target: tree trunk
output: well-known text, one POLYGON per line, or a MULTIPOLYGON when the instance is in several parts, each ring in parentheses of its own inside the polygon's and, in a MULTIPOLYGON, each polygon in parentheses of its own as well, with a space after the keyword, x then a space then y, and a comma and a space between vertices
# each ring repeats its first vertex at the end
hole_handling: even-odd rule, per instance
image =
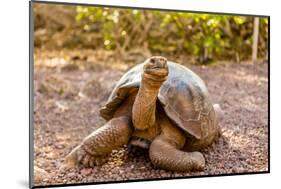
POLYGON ((259 28, 259 19, 260 18, 256 17, 254 19, 253 35, 253 39, 252 54, 252 61, 254 64, 257 60, 258 50, 258 44, 259 28))

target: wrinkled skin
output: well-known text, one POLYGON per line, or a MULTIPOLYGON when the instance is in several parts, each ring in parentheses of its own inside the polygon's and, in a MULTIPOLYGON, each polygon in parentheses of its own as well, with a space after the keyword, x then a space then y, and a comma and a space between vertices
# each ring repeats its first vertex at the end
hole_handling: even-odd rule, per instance
MULTIPOLYGON (((160 87, 167 78, 169 73, 166 57, 155 56, 148 59, 145 63, 141 83, 139 89, 132 89, 128 97, 122 103, 114 114, 113 118, 103 126, 96 130, 84 139, 81 144, 76 147, 65 159, 65 166, 75 166, 79 164, 86 166, 93 166, 102 164, 106 161, 106 157, 110 154, 112 150, 127 144, 149 149, 149 155, 150 159, 155 166, 166 170, 179 171, 202 170, 205 165, 205 160, 202 154, 198 150, 208 145, 215 139, 218 132, 215 130, 219 127, 212 127, 212 132, 206 132, 210 135, 200 140, 195 139, 182 130, 171 122, 158 101, 157 97, 160 87)), ((213 107, 210 115, 215 113, 213 107)))

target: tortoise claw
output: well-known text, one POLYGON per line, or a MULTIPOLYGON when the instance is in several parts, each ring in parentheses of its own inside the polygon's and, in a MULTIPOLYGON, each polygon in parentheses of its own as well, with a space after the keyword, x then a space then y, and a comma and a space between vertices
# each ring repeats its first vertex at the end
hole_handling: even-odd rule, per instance
POLYGON ((97 165, 97 166, 102 164, 105 163, 106 159, 105 157, 101 156, 93 156, 85 151, 81 145, 79 145, 68 154, 65 158, 63 168, 72 168, 81 165, 85 167, 93 167, 97 165))
POLYGON ((191 156, 194 161, 194 170, 196 170, 200 171, 204 170, 205 164, 205 159, 202 153, 198 152, 191 152, 191 156))

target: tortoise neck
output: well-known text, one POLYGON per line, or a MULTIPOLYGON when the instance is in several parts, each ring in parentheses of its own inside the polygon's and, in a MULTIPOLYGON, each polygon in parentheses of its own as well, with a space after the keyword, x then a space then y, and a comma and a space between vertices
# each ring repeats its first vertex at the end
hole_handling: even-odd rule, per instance
POLYGON ((153 94, 158 94, 159 90, 163 83, 166 79, 166 77, 160 78, 159 77, 157 78, 150 75, 144 73, 142 77, 142 80, 140 86, 140 90, 142 90, 147 93, 151 94, 155 93, 153 94))
POLYGON ((138 130, 149 130, 149 128, 153 128, 154 127, 156 123, 156 119, 155 115, 156 111, 156 103, 159 90, 162 84, 166 79, 166 77, 158 77, 143 73, 141 82, 140 87, 133 106, 132 117, 134 127, 138 130))

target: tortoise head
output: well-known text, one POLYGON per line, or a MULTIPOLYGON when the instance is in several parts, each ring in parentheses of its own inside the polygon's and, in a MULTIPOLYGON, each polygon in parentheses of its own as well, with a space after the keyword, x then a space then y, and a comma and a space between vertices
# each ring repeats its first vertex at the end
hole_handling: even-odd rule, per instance
POLYGON ((166 81, 167 74, 168 76, 168 72, 167 59, 165 57, 159 56, 153 56, 149 58, 145 61, 144 69, 144 73, 148 75, 149 75, 155 79, 163 80, 164 78, 166 81))

